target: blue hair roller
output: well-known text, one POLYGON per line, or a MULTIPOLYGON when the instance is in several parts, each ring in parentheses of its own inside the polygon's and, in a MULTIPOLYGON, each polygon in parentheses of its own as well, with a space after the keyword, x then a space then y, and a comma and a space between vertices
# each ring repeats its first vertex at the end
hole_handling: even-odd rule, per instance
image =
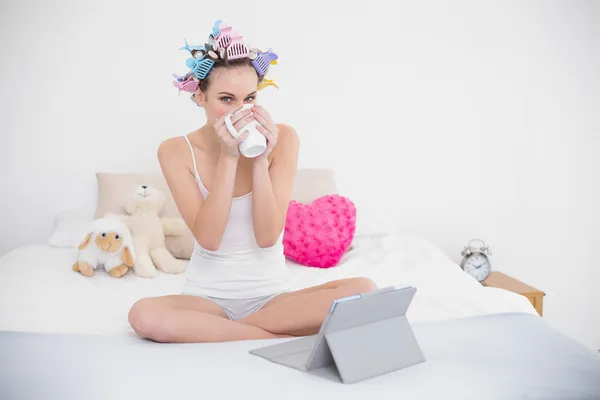
POLYGON ((204 79, 208 73, 215 63, 212 59, 204 58, 197 60, 194 58, 190 58, 186 60, 186 65, 190 68, 192 73, 199 79, 204 79))
POLYGON ((214 37, 217 37, 220 31, 220 25, 222 22, 222 20, 217 20, 214 24, 212 29, 212 33, 214 37))
POLYGON ((178 50, 187 50, 190 54, 194 54, 192 52, 192 50, 201 50, 206 51, 206 50, 204 45, 192 46, 191 46, 188 44, 186 39, 184 39, 185 44, 186 45, 178 50))

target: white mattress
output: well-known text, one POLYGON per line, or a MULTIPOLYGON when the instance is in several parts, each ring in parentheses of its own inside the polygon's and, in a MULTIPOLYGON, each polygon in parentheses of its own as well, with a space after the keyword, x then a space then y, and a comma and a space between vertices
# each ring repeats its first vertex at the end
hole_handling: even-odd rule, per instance
MULTIPOLYGON (((134 335, 127 321, 128 311, 134 302, 143 297, 180 293, 185 275, 167 275, 162 273, 153 279, 138 278, 131 273, 120 279, 112 278, 100 270, 90 279, 72 271, 71 267, 76 256, 76 250, 42 245, 33 245, 18 248, 0 258, 0 330, 14 331, 99 334, 104 335, 134 335)), ((355 239, 355 246, 336 267, 328 269, 309 268, 288 262, 290 276, 294 290, 346 277, 363 276, 373 279, 378 286, 410 284, 418 289, 407 315, 411 322, 436 321, 470 316, 509 312, 522 312, 538 315, 525 297, 500 289, 484 287, 468 276, 436 247, 422 238, 392 234, 382 236, 362 237, 355 239)))

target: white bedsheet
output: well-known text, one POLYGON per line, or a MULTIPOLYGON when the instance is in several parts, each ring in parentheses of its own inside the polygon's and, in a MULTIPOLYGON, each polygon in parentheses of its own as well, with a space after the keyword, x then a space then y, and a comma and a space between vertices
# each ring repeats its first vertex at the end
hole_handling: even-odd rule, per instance
MULTIPOLYGON (((57 248, 46 245, 20 247, 0 258, 0 330, 14 331, 134 335, 127 321, 127 313, 133 303, 143 297, 180 293, 185 275, 160 275, 153 279, 138 278, 131 273, 120 279, 112 278, 101 270, 90 279, 72 271, 71 267, 76 256, 76 250, 57 248)), ((484 287, 468 276, 436 247, 422 238, 392 234, 382 236, 357 238, 353 249, 349 251, 338 266, 328 269, 307 268, 288 261, 290 277, 294 290, 346 277, 363 276, 373 279, 378 286, 410 284, 418 289, 407 315, 411 322, 434 321, 470 316, 507 312, 537 313, 525 297, 500 289, 484 287)))

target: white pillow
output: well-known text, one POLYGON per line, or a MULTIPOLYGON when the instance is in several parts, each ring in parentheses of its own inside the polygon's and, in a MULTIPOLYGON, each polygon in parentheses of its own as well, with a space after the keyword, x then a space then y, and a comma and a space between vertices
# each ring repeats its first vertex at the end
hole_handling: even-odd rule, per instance
POLYGON ((84 239, 89 230, 94 218, 93 212, 87 212, 80 210, 69 209, 55 215, 55 222, 54 229, 48 241, 49 246, 64 248, 70 248, 77 247, 84 239))

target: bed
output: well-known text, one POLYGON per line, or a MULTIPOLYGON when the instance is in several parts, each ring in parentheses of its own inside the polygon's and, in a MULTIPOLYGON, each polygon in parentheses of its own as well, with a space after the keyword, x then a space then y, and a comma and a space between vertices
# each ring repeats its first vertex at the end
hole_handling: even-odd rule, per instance
POLYGON ((250 350, 286 339, 204 344, 160 344, 138 338, 127 323, 127 313, 133 303, 143 297, 180 293, 185 276, 159 274, 155 279, 143 279, 130 274, 116 280, 101 272, 89 279, 70 270, 76 249, 45 244, 19 247, 0 258, 0 399, 99 399, 210 398, 361 399, 370 396, 381 398, 600 399, 600 356, 547 325, 525 297, 497 288, 484 287, 468 276, 437 247, 423 238, 401 233, 385 224, 364 218, 359 224, 352 247, 337 266, 329 269, 310 268, 288 261, 288 274, 294 290, 336 279, 363 276, 370 278, 379 286, 411 284, 418 290, 406 314, 426 358, 424 363, 349 385, 318 377, 272 363, 250 354, 250 350))

